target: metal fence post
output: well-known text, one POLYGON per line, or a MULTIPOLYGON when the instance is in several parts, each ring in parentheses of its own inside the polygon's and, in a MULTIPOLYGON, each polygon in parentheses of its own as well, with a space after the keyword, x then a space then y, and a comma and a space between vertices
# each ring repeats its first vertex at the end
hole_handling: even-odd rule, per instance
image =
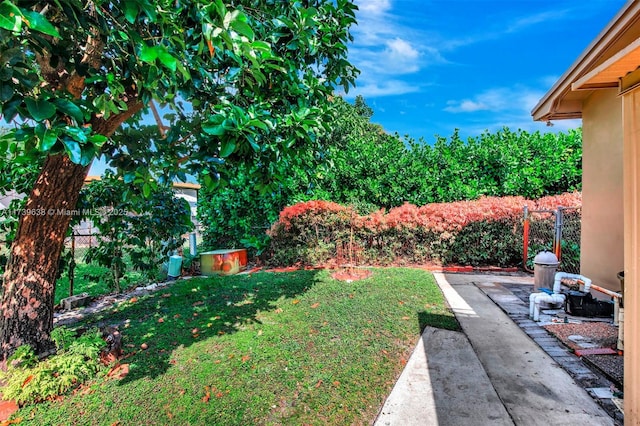
POLYGON ((562 249, 561 246, 562 238, 563 216, 563 212, 564 208, 562 206, 558 206, 556 217, 554 232, 553 251, 556 256, 558 260, 561 260, 561 253, 562 249))
POLYGON ((72 233, 71 238, 71 257, 69 265, 69 269, 68 273, 69 277, 69 297, 73 296, 74 290, 74 286, 75 264, 75 233, 72 233))
POLYGON ((527 266, 528 256, 529 234, 529 225, 530 227, 529 219, 529 215, 528 206, 524 205, 523 209, 524 213, 523 232, 523 269, 528 270, 527 266))

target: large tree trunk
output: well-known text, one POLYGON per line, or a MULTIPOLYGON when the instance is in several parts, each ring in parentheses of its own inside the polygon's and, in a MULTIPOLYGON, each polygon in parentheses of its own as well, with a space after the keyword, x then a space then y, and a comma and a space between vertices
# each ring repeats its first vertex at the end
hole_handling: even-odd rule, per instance
MULTIPOLYGON (((65 153, 48 157, 29 196, 24 213, 20 218, 17 233, 12 245, 10 255, 5 272, 0 307, 0 361, 5 361, 19 346, 28 344, 39 354, 44 355, 54 349, 49 335, 53 327, 53 314, 55 286, 60 256, 63 249, 65 235, 72 217, 65 212, 75 209, 79 195, 90 166, 83 167, 72 162, 65 153)), ((110 137, 123 122, 142 110, 143 106, 133 95, 127 103, 128 110, 105 119, 94 116, 90 122, 94 133, 110 137)))
POLYGON ((53 325, 53 313, 55 286, 60 256, 63 249, 65 235, 72 217, 68 212, 74 209, 89 168, 72 163, 66 154, 58 154, 47 158, 20 218, 17 232, 6 268, 2 297, 0 307, 0 352, 4 360, 19 346, 28 344, 40 355, 52 350, 50 335, 53 325))

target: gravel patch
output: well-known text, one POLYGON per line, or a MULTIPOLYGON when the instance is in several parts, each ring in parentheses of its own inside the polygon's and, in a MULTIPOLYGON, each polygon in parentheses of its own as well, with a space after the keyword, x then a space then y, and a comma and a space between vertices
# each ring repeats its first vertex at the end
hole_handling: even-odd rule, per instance
POLYGON ((598 369, 621 389, 623 388, 623 375, 624 367, 623 356, 617 355, 586 355, 581 358, 587 363, 592 365, 598 369))
POLYGON ((573 336, 583 336, 585 339, 601 348, 611 348, 615 349, 617 344, 618 328, 607 322, 587 322, 579 324, 571 323, 566 324, 562 323, 556 324, 550 324, 543 326, 546 330, 552 334, 568 347, 574 350, 581 349, 585 347, 580 345, 580 340, 575 338, 569 339, 573 336))

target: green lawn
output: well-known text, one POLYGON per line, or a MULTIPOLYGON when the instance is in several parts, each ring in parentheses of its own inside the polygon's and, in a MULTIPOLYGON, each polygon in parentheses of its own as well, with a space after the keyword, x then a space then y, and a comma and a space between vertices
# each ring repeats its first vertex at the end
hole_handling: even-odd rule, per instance
POLYGON ((24 424, 45 425, 71 424, 130 425, 151 424, 196 425, 309 424, 370 424, 393 386, 425 324, 455 330, 458 326, 453 314, 447 308, 430 272, 414 269, 375 269, 372 277, 351 283, 333 280, 327 271, 301 271, 289 273, 258 273, 242 276, 201 278, 178 282, 163 291, 120 306, 81 325, 103 324, 118 325, 122 332, 129 372, 122 380, 102 378, 60 401, 43 403, 24 408, 16 414, 24 424), (149 349, 139 349, 144 342, 149 349))
MULTIPOLYGON (((92 264, 87 264, 83 262, 78 262, 75 269, 74 278, 74 289, 73 294, 79 294, 86 292, 91 296, 100 296, 114 292, 107 283, 106 278, 111 276, 109 268, 92 264)), ((129 268, 120 282, 123 290, 138 284, 143 285, 148 284, 142 273, 129 268)), ((64 271, 56 282, 55 303, 58 304, 61 299, 70 296, 68 271, 64 271)))

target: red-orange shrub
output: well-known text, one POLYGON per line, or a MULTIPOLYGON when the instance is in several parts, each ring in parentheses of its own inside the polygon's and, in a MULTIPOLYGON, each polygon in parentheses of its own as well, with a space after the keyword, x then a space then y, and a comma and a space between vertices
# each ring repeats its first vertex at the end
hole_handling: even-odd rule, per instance
POLYGON ((326 201, 311 201, 287 207, 281 212, 279 220, 270 229, 272 255, 271 263, 280 265, 298 263, 323 264, 335 258, 336 243, 348 241, 359 249, 361 262, 369 264, 408 263, 439 261, 445 264, 457 264, 512 266, 520 263, 522 244, 522 225, 523 209, 525 205, 531 210, 554 209, 559 206, 578 207, 582 204, 580 192, 547 197, 535 201, 527 200, 522 197, 483 197, 477 200, 448 203, 436 203, 418 207, 408 203, 387 211, 379 210, 365 216, 359 216, 352 208, 326 201))

